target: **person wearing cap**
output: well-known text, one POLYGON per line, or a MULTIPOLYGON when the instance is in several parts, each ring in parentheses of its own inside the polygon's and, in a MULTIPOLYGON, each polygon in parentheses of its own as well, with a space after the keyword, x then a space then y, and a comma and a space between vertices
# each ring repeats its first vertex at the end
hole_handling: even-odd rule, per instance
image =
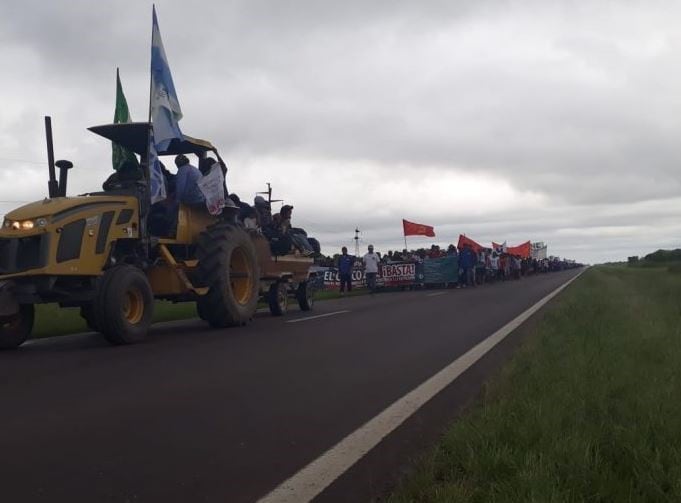
MULTIPOLYGON (((245 223, 245 219, 249 216, 253 217, 252 216, 255 211, 249 204, 242 201, 236 193, 231 193, 228 197, 239 209, 238 216, 238 220, 243 223, 245 223)), ((258 223, 258 227, 260 226, 258 223)))
POLYGON ((380 258, 378 254, 374 252, 374 247, 370 244, 368 247, 368 253, 363 256, 363 260, 367 287, 373 294, 376 290, 376 277, 377 277, 380 258))
POLYGON ((185 155, 181 154, 175 158, 175 163, 178 169, 176 177, 176 198, 178 202, 191 205, 196 205, 205 204, 205 197, 199 188, 198 183, 202 175, 198 168, 190 164, 188 159, 185 155))

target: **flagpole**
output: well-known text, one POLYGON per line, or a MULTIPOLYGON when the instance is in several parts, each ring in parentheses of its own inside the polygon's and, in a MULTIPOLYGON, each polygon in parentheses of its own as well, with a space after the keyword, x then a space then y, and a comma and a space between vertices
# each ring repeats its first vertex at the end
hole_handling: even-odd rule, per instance
MULTIPOLYGON (((146 184, 146 197, 144 201, 140 201, 140 217, 141 234, 143 237, 143 241, 146 241, 147 225, 147 217, 150 209, 151 197, 151 178, 150 153, 152 137, 152 123, 151 125, 152 105, 153 79, 151 64, 151 50, 150 53, 150 73, 149 96, 147 141, 146 150, 146 154, 143 165, 146 165, 146 169, 143 169, 143 172, 146 184)), ((152 28, 150 48, 153 48, 154 25, 153 20, 155 12, 155 4, 152 4, 152 28)), ((146 253, 148 254, 148 242, 146 253)))
POLYGON ((408 250, 407 244, 406 233, 404 236, 405 248, 405 250, 408 250))
MULTIPOLYGON (((149 165, 150 147, 152 136, 152 105, 153 83, 153 70, 151 66, 151 59, 150 62, 149 104, 148 109, 148 132, 146 156, 146 164, 147 168, 145 171, 145 175, 149 188, 151 188, 150 181, 151 174, 150 172, 151 166, 149 165)), ((150 45, 152 52, 153 50, 154 25, 153 20, 155 12, 155 4, 152 4, 152 29, 150 45)))
MULTIPOLYGON (((148 119, 149 126, 150 124, 151 126, 152 106, 153 81, 153 73, 151 69, 151 60, 150 63, 150 73, 149 96, 148 119)), ((153 51, 153 38, 154 30, 153 15, 155 12, 155 4, 152 4, 152 25, 151 42, 150 46, 153 51)))

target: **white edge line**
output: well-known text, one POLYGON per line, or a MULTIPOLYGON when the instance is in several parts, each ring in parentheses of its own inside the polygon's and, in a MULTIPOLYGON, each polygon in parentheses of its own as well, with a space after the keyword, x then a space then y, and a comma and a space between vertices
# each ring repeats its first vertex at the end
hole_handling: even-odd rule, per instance
POLYGON ((451 383, 514 330, 588 269, 586 268, 577 275, 556 289, 436 374, 391 405, 302 469, 257 502, 259 503, 297 503, 310 501, 318 495, 428 401, 451 383))
POLYGON ((444 295, 448 294, 450 292, 434 292, 436 293, 431 293, 427 294, 427 297, 432 297, 444 295))
POLYGON ((351 312, 350 310, 343 310, 335 312, 334 312, 317 315, 308 317, 295 319, 286 321, 286 323, 296 323, 315 319, 327 317, 351 312))

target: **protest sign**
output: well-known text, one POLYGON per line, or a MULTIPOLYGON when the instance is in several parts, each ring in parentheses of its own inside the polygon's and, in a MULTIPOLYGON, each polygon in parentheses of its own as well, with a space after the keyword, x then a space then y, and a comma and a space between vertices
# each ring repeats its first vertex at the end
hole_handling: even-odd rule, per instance
POLYGON ((439 258, 426 260, 423 263, 424 277, 423 281, 427 284, 434 284, 455 283, 458 279, 458 258, 453 256, 439 258))
POLYGON ((212 167, 208 174, 200 178, 197 184, 204 196, 206 201, 206 207, 211 215, 219 215, 222 211, 225 205, 224 175, 219 164, 215 163, 212 167))
POLYGON ((404 263, 382 264, 380 271, 380 276, 382 279, 383 286, 396 286, 412 284, 415 282, 416 276, 416 265, 410 262, 408 263, 404 263))
MULTIPOLYGON (((334 267, 327 267, 317 273, 323 276, 323 284, 325 289, 339 288, 340 284, 340 278, 338 269, 334 267)), ((365 286, 365 278, 364 271, 360 269, 354 269, 351 275, 353 288, 361 288, 365 286)))

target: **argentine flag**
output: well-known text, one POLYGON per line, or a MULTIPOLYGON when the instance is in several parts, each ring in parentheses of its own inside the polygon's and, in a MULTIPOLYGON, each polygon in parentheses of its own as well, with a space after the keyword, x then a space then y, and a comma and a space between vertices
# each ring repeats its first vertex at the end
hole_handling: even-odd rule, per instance
POLYGON ((179 127, 178 121, 183 117, 177 96, 164 48, 156 15, 155 8, 153 6, 153 18, 151 60, 151 94, 150 101, 151 113, 156 149, 160 152, 164 152, 173 139, 183 139, 183 135, 179 127))
POLYGON ((152 131, 149 138, 148 159, 150 170, 150 192, 151 204, 154 204, 167 198, 167 192, 164 174, 160 164, 156 148, 153 131, 152 131))

